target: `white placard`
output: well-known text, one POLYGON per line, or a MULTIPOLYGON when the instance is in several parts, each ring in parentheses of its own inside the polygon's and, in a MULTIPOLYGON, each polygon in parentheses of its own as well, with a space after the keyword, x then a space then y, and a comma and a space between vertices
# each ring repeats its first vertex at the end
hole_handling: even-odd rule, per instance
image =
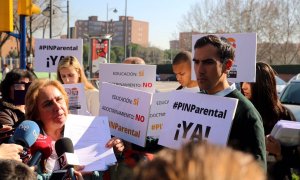
POLYGON ((161 92, 157 93, 154 93, 152 97, 152 101, 151 106, 149 117, 149 123, 148 127, 147 136, 156 137, 158 138, 160 133, 163 126, 163 122, 165 118, 167 109, 169 104, 169 95, 172 93, 168 92, 161 92))
POLYGON ((282 145, 287 146, 298 146, 300 143, 300 122, 287 120, 281 120, 276 123, 271 132, 271 136, 272 136, 279 141, 282 145))
POLYGON ((179 91, 173 91, 170 96, 169 103, 169 108, 168 108, 159 139, 159 144, 167 147, 176 149, 180 148, 182 144, 191 140, 197 140, 195 141, 205 140, 211 143, 221 145, 226 145, 227 143, 231 127, 238 101, 237 99, 201 94, 197 94, 179 91))
POLYGON ((69 99, 69 112, 70 114, 85 115, 90 115, 90 114, 87 110, 86 97, 84 89, 84 85, 81 83, 77 83, 79 84, 63 84, 64 87, 66 92, 67 92, 69 99))
MULTIPOLYGON (((255 82, 256 66, 257 41, 257 37, 256 33, 237 33, 235 34, 213 34, 221 37, 225 37, 235 48, 235 56, 234 63, 229 73, 228 80, 231 82, 255 82)), ((197 40, 204 36, 209 35, 207 34, 198 34, 192 36, 192 52, 194 56, 194 46, 197 40)), ((195 73, 196 72, 192 73, 192 79, 195 80, 196 78, 195 73)))
POLYGON ((152 94, 147 92, 125 87, 103 82, 101 86, 100 95, 101 101, 100 114, 103 116, 108 116, 109 120, 110 131, 113 135, 125 140, 141 146, 145 146, 145 142, 147 131, 148 119, 152 94))
POLYGON ((40 72, 57 72, 57 65, 60 59, 61 59, 66 56, 75 56, 82 65, 83 45, 83 40, 81 39, 36 39, 35 46, 35 71, 40 72))
POLYGON ((102 170, 103 171, 108 169, 108 166, 114 164, 116 161, 116 159, 112 148, 109 149, 105 147, 106 143, 110 140, 111 136, 109 129, 108 121, 108 117, 97 116, 99 117, 89 116, 75 115, 69 114, 66 123, 65 122, 64 136, 69 138, 73 141, 74 149, 75 153, 79 159, 80 164, 85 166, 83 171, 86 172, 98 170, 102 170))
POLYGON ((100 80, 100 85, 101 87, 101 82, 107 82, 131 88, 137 89, 148 92, 153 93, 155 92, 156 70, 156 65, 152 65, 132 64, 100 64, 99 75, 100 80))

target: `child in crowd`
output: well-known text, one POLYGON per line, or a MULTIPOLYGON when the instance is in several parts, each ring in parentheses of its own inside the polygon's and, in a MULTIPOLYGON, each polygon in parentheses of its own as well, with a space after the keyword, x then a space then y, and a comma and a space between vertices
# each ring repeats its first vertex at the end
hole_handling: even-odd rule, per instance
POLYGON ((177 80, 180 84, 180 86, 175 90, 181 90, 193 92, 198 92, 200 91, 196 80, 191 80, 191 68, 192 60, 191 53, 187 51, 182 51, 177 54, 173 60, 172 64, 172 68, 177 80))

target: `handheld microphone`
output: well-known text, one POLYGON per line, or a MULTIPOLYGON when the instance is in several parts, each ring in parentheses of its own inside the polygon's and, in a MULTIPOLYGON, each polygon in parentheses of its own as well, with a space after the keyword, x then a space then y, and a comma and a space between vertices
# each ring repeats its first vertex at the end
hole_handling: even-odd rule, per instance
POLYGON ((72 180, 75 179, 74 172, 74 165, 80 165, 79 162, 78 158, 74 153, 74 149, 72 141, 68 138, 64 137, 66 138, 62 138, 56 141, 55 145, 55 149, 57 154, 59 158, 58 157, 59 164, 61 169, 67 169, 70 176, 72 180))
POLYGON ((45 136, 41 134, 40 133, 35 143, 31 146, 30 151, 33 156, 32 157, 29 161, 28 164, 28 166, 33 166, 38 165, 41 159, 43 160, 49 158, 52 153, 52 148, 51 144, 52 140, 49 136, 45 136))
POLYGON ((9 142, 12 143, 14 143, 22 146, 26 148, 28 148, 32 146, 35 142, 37 140, 38 136, 40 133, 40 129, 38 125, 34 121, 26 120, 25 120, 16 128, 14 133, 9 142))
POLYGON ((35 142, 38 137, 40 130, 39 126, 33 121, 27 120, 26 120, 19 124, 19 125, 15 130, 14 134, 13 135, 9 140, 8 143, 12 143, 17 144, 23 146, 23 150, 20 154, 20 158, 22 159, 23 163, 27 163, 28 160, 31 156, 29 152, 28 153, 28 148, 32 146, 35 142))

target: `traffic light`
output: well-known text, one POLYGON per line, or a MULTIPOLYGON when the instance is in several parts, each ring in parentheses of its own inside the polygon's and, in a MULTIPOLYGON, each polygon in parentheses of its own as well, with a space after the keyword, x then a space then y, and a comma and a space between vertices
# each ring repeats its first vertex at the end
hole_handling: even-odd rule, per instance
POLYGON ((41 11, 41 9, 36 5, 32 3, 32 0, 18 0, 18 9, 17 11, 19 15, 31 16, 33 14, 39 14, 41 11))
POLYGON ((2 0, 0 8, 0 32, 12 32, 13 30, 13 0, 2 0))

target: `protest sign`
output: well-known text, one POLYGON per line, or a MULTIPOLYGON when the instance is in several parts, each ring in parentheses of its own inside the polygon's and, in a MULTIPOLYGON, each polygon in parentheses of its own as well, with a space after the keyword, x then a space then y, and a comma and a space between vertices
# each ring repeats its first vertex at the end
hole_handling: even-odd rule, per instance
POLYGON ((170 96, 168 107, 159 139, 159 144, 170 148, 178 149, 183 143, 190 141, 207 141, 214 144, 223 145, 227 145, 228 138, 238 101, 237 99, 201 94, 196 95, 193 93, 177 91, 173 91, 170 96))
POLYGON ((161 92, 157 93, 154 93, 152 97, 152 102, 149 117, 149 123, 148 127, 147 136, 156 137, 158 138, 160 133, 163 126, 163 122, 165 118, 167 109, 169 104, 169 98, 170 92, 161 92))
POLYGON ((106 82, 131 88, 137 89, 148 92, 153 93, 155 92, 156 70, 156 65, 152 65, 132 64, 101 64, 100 67, 99 71, 100 83, 100 87, 102 82, 106 82))
POLYGON ((68 56, 75 56, 79 61, 82 65, 82 51, 83 53, 82 46, 83 42, 82 39, 36 39, 35 46, 35 71, 40 72, 57 72, 57 65, 58 63, 63 57, 68 56))
MULTIPOLYGON (((234 49, 235 47, 235 54, 234 63, 228 75, 228 80, 231 82, 255 82, 256 63, 257 39, 256 33, 235 33, 231 34, 214 34, 220 37, 225 37, 232 45, 234 49)), ((197 40, 204 36, 209 35, 207 34, 198 34, 192 36, 192 48, 195 44, 197 40)), ((196 79, 195 73, 192 73, 192 79, 196 79)), ((194 48, 193 48, 192 52, 194 55, 194 48)))
POLYGON ((152 94, 150 93, 134 89, 103 82, 101 86, 100 95, 101 100, 100 115, 103 116, 108 116, 110 129, 112 135, 116 136, 126 141, 136 144, 140 146, 145 146, 145 141, 147 133, 148 119, 151 101, 152 94))
POLYGON ((85 115, 89 115, 91 114, 87 111, 86 98, 84 89, 84 85, 81 83, 77 83, 79 84, 63 84, 64 87, 66 92, 67 92, 69 99, 69 112, 70 114, 85 115))
POLYGON ((109 52, 110 54, 109 49, 110 43, 109 39, 108 39, 104 37, 90 37, 90 54, 92 63, 92 73, 96 73, 99 69, 100 62, 101 63, 107 63, 107 56, 109 52))
POLYGON ((96 117, 92 116, 88 116, 76 115, 69 114, 67 120, 65 124, 64 133, 64 137, 67 137, 71 139, 73 143, 75 152, 79 160, 80 165, 84 165, 83 172, 88 172, 97 170, 101 170, 103 171, 108 169, 108 167, 116 162, 116 159, 113 150, 113 148, 109 148, 109 149, 105 147, 106 143, 110 140, 111 136, 109 129, 108 121, 107 117, 98 116, 96 117))

